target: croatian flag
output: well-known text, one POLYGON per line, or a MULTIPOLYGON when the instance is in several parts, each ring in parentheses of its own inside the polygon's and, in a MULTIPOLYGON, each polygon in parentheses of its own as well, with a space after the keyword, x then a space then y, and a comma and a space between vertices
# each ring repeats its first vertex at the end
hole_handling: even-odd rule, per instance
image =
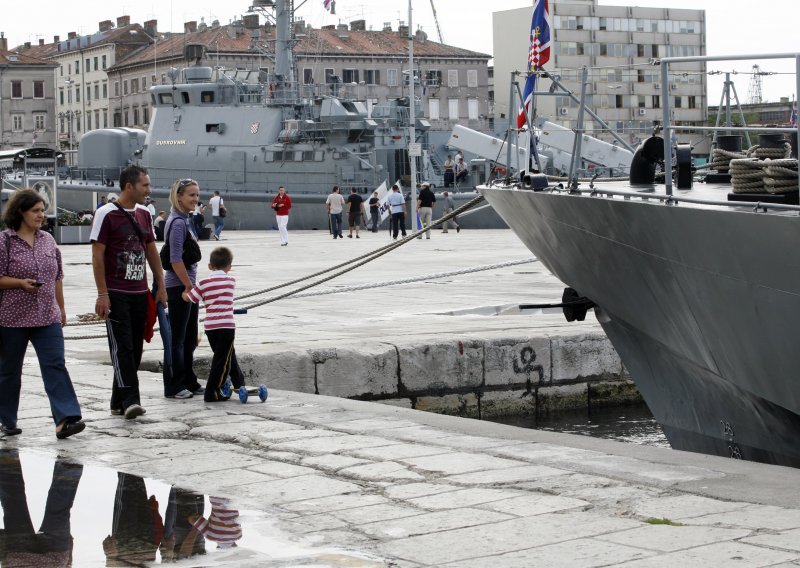
POLYGON ((549 9, 549 0, 534 0, 533 7, 533 14, 530 35, 530 44, 528 58, 528 76, 524 88, 522 96, 523 101, 518 113, 517 127, 522 128, 526 123, 524 110, 530 111, 530 106, 535 88, 536 78, 535 72, 542 68, 550 58, 551 38, 551 13, 549 9))
POLYGON ((797 108, 796 106, 792 108, 792 111, 790 115, 790 124, 793 128, 797 126, 797 108))
POLYGON ((324 6, 326 10, 330 11, 331 9, 332 0, 324 0, 324 6))

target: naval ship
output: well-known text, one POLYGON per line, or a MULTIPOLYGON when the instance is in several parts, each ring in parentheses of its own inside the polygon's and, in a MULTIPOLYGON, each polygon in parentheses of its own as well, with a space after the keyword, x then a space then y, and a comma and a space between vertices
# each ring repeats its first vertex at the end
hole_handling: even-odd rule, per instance
MULTIPOLYGON (((676 153, 669 142, 670 123, 667 92, 663 92, 665 136, 647 139, 638 149, 631 167, 631 183, 613 182, 586 188, 576 183, 557 188, 531 174, 513 182, 481 186, 479 191, 541 262, 571 290, 564 310, 569 319, 590 305, 673 448, 800 468, 800 350, 796 333, 800 327, 800 263, 796 249, 800 240, 800 209, 797 204, 796 137, 793 161, 793 192, 748 194, 723 183, 680 183, 687 170, 681 171, 681 148, 676 153), (657 161, 671 165, 676 154, 678 187, 673 189, 673 167, 665 167, 663 185, 654 183, 657 161)), ((737 56, 730 60, 792 58, 800 68, 800 53, 769 56, 737 56)), ((721 60, 705 56, 696 58, 664 58, 661 66, 688 61, 721 60)), ((741 159, 745 167, 755 160, 741 159)))
MULTIPOLYGON (((426 142, 430 126, 417 96, 390 99, 368 110, 366 102, 344 98, 345 86, 335 83, 306 85, 298 83, 293 49, 293 0, 256 1, 251 9, 275 22, 274 67, 271 71, 231 70, 199 66, 203 45, 186 45, 185 59, 196 64, 168 72, 169 84, 153 86, 150 90, 153 112, 148 133, 128 128, 101 129, 89 132, 82 136, 78 159, 81 178, 112 183, 123 165, 135 163, 148 168, 155 198, 164 199, 172 182, 186 177, 198 180, 204 198, 219 190, 230 212, 225 224, 228 228, 261 229, 274 225, 274 213, 269 206, 280 185, 285 186, 292 199, 291 229, 328 229, 328 217, 323 203, 335 184, 345 192, 354 186, 366 198, 384 183, 387 191, 397 180, 409 191, 409 144, 415 143, 421 148, 415 165, 424 177, 433 167, 426 142)), ((93 183, 65 181, 59 183, 59 206, 69 209, 85 209, 89 203, 84 194, 88 189, 97 190, 93 183)), ((506 227, 489 207, 481 215, 470 218, 467 227, 506 227)), ((477 196, 473 184, 456 197, 459 204, 477 196)))

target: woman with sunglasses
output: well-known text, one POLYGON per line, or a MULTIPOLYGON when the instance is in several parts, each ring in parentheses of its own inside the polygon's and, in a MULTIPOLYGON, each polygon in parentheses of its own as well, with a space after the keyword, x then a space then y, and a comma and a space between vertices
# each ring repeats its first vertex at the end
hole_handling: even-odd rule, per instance
POLYGON ((4 211, 3 221, 8 228, 0 234, 0 365, 0 431, 6 436, 18 435, 23 431, 16 425, 21 389, 22 367, 28 343, 32 343, 38 359, 45 390, 49 399, 57 436, 60 440, 82 431, 86 425, 81 421, 81 410, 65 363, 63 327, 66 323, 62 280, 63 276, 61 255, 52 236, 40 229, 45 220, 45 201, 36 190, 24 189, 14 193, 4 211))
POLYGON ((196 281, 197 261, 187 265, 184 261, 184 252, 188 245, 197 250, 196 244, 198 240, 191 217, 199 201, 199 184, 191 179, 180 179, 172 185, 169 198, 172 210, 164 226, 165 246, 169 245, 169 264, 164 266, 171 334, 172 372, 164 375, 164 393, 166 398, 185 399, 204 392, 193 370, 193 355, 197 346, 198 328, 198 305, 185 302, 182 298, 182 293, 191 291, 196 281))

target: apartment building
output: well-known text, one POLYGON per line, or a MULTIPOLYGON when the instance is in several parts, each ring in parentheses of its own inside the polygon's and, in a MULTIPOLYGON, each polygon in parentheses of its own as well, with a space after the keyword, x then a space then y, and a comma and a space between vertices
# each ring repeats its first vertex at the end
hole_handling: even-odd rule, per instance
POLYGON ((0 36, 0 149, 9 149, 17 147, 27 147, 37 144, 54 146, 56 139, 55 100, 52 79, 55 64, 35 57, 14 53, 7 50, 6 38, 0 36))
MULTIPOLYGON (((663 110, 660 58, 674 56, 697 56, 705 54, 705 11, 699 10, 599 5, 598 0, 561 0, 550 3, 553 14, 551 57, 545 68, 557 77, 571 91, 580 97, 582 68, 588 68, 587 104, 609 125, 634 145, 652 133, 654 125, 661 123, 663 110)), ((508 96, 512 72, 526 70, 532 7, 493 13, 496 117, 508 116, 508 96)), ((707 114, 705 63, 687 63, 670 67, 672 78, 668 88, 671 120, 682 125, 703 125, 707 114)), ((537 114, 568 128, 577 128, 578 104, 565 95, 537 97, 537 114)), ((593 135, 609 139, 589 117, 585 126, 593 135)), ((552 83, 547 79, 539 81, 537 91, 548 91, 552 83)), ((697 138, 697 134, 687 131, 678 134, 681 139, 697 138)), ((518 76, 519 84, 524 86, 525 74, 518 76)))

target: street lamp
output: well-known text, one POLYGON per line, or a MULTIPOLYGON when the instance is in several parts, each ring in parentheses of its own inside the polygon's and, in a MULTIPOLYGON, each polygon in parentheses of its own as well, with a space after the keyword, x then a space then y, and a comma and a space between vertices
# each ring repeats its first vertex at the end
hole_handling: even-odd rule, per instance
POLYGON ((153 56, 154 69, 153 76, 156 77, 157 75, 157 48, 158 34, 152 36, 143 30, 130 30, 130 35, 137 35, 141 33, 153 41, 154 57, 153 56))

